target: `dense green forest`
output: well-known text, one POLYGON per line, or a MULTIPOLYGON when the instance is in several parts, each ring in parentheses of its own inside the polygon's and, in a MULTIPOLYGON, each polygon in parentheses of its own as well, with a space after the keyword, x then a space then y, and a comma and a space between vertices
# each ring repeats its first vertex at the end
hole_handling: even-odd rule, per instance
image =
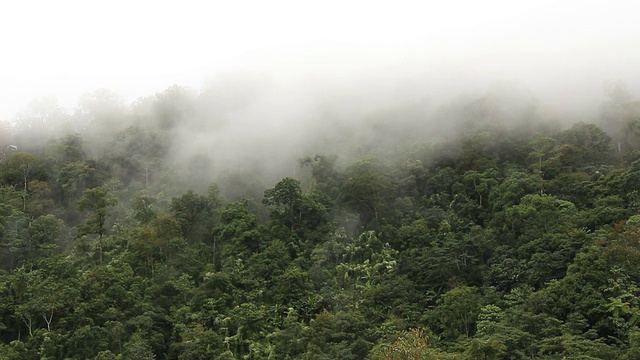
POLYGON ((191 94, 177 86, 125 107, 104 90, 84 97, 73 115, 51 106, 26 112, 0 137, 0 359, 640 359, 640 116, 637 103, 613 93, 603 104, 598 123, 578 122, 566 125, 550 121, 531 97, 507 98, 489 93, 458 99, 435 111, 423 112, 421 103, 406 104, 354 119, 356 128, 341 127, 339 117, 330 113, 303 123, 314 131, 300 142, 301 132, 292 133, 306 154, 276 162, 242 160, 242 167, 221 166, 221 158, 262 159, 264 152, 255 148, 242 155, 226 152, 177 157, 189 144, 172 140, 186 129, 211 134, 231 126, 223 121, 209 128, 209 117, 225 118, 211 109, 237 106, 232 101, 212 101, 209 93, 191 94))

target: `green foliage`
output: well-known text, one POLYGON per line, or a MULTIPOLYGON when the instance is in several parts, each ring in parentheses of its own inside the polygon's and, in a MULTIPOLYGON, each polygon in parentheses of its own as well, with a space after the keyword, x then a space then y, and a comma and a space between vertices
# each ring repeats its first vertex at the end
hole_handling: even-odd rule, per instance
POLYGON ((575 147, 576 151, 573 166, 581 166, 595 164, 600 164, 607 161, 611 155, 611 138, 602 130, 595 125, 581 122, 576 124, 571 128, 561 133, 559 137, 564 143, 575 147))
POLYGON ((299 162, 302 167, 311 166, 312 170, 312 176, 316 187, 322 192, 334 200, 338 199, 340 195, 340 190, 343 180, 343 175, 334 168, 337 160, 337 155, 323 155, 317 154, 314 158, 308 157, 300 159, 299 162))
MULTIPOLYGON (((235 195, 246 200, 225 203, 217 186, 211 185, 205 193, 169 188, 165 158, 171 145, 157 129, 171 130, 181 120, 198 127, 192 94, 175 86, 151 99, 147 115, 155 119, 155 129, 136 127, 106 131, 102 143, 110 149, 84 148, 82 135, 71 135, 48 144, 41 153, 9 152, 0 159, 0 358, 15 359, 628 359, 638 358, 640 314, 640 209, 640 164, 637 153, 629 153, 621 163, 612 158, 609 136, 594 125, 580 123, 563 132, 519 131, 499 128, 489 120, 528 108, 489 110, 495 105, 492 96, 476 101, 456 116, 481 116, 460 139, 384 150, 357 160, 347 158, 346 169, 339 168, 336 155, 320 155, 299 160, 312 173, 300 180, 287 176, 263 191, 262 207, 256 205, 263 188, 235 195)), ((87 119, 124 115, 105 93, 86 97, 77 114, 87 119)), ((637 124, 630 122, 628 142, 617 135, 621 148, 633 148, 637 124)), ((241 186, 261 182, 255 177, 229 176, 241 186)))
POLYGON ((81 228, 80 235, 89 234, 95 234, 102 238, 106 231, 105 225, 108 214, 108 208, 113 206, 118 202, 109 195, 110 190, 105 186, 94 188, 85 190, 82 197, 77 204, 77 209, 80 211, 85 211, 89 212, 89 217, 87 221, 81 228))
POLYGON ((245 204, 240 202, 234 202, 226 205, 221 211, 219 224, 213 229, 214 235, 221 245, 222 249, 219 256, 223 259, 233 262, 238 258, 246 258, 259 249, 262 245, 262 234, 258 225, 257 217, 249 212, 245 204))
POLYGON ((465 286, 460 286, 454 288, 443 294, 441 298, 437 301, 438 306, 426 314, 427 320, 434 329, 440 329, 444 337, 450 340, 454 340, 461 336, 469 337, 475 333, 475 325, 480 311, 481 297, 476 288, 465 286))
POLYGON ((346 171, 346 179, 342 188, 342 202, 360 214, 362 219, 366 226, 378 220, 384 210, 386 210, 387 202, 393 197, 395 190, 395 186, 387 168, 378 159, 365 159, 352 164, 346 171))
POLYGON ((188 240, 193 242, 206 240, 210 233, 215 221, 215 213, 214 205, 217 205, 215 200, 205 196, 196 194, 191 190, 181 196, 173 198, 171 202, 171 211, 174 216, 180 225, 184 237, 188 240))
POLYGON ((452 354, 448 354, 439 350, 433 346, 434 340, 434 336, 419 328, 408 330, 392 336, 396 339, 391 343, 382 343, 377 345, 372 352, 371 359, 390 360, 425 360, 448 359, 462 359, 462 357, 452 354))
POLYGON ((289 240, 292 251, 302 253, 309 252, 311 247, 324 236, 329 227, 328 213, 322 193, 303 194, 299 181, 291 178, 285 178, 276 184, 274 188, 265 190, 263 204, 272 207, 270 216, 272 223, 273 236, 289 240))
POLYGON ((28 185, 31 180, 37 180, 46 181, 47 174, 44 161, 41 157, 35 154, 27 152, 14 152, 5 158, 2 164, 2 179, 4 184, 13 185, 14 187, 28 191, 28 185))

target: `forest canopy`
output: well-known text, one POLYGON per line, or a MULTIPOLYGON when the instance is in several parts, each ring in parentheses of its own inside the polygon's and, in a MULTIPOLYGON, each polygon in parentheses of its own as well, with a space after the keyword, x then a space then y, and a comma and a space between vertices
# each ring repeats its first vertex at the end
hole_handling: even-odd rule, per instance
POLYGON ((640 352, 640 106, 620 83, 610 89, 594 121, 558 122, 526 88, 503 84, 480 94, 460 96, 443 105, 414 101, 343 113, 329 107, 292 123, 258 123, 244 109, 262 107, 264 82, 253 91, 233 94, 208 89, 199 93, 177 85, 126 106, 116 93, 103 89, 84 95, 71 113, 49 98, 34 103, 0 131, 0 359, 637 359, 640 352))

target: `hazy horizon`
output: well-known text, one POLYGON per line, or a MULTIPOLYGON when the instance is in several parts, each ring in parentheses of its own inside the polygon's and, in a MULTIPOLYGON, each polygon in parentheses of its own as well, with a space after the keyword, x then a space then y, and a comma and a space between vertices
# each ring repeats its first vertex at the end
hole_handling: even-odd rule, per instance
POLYGON ((53 96, 71 114, 82 95, 104 87, 119 94, 127 106, 142 97, 158 93, 175 84, 201 92, 222 79, 247 75, 264 78, 284 99, 278 103, 283 106, 288 100, 309 103, 329 94, 332 98, 361 96, 389 103, 426 99, 445 102, 457 95, 485 91, 495 83, 509 81, 525 87, 544 103, 575 115, 588 114, 603 99, 603 83, 622 80, 632 94, 640 92, 640 70, 635 65, 640 59, 640 28, 633 20, 633 5, 627 2, 611 3, 605 7, 594 3, 541 1, 525 4, 502 1, 483 2, 457 1, 434 5, 403 1, 386 4, 362 2, 341 3, 334 1, 306 5, 290 1, 278 1, 267 4, 251 1, 206 5, 193 1, 181 2, 180 6, 146 1, 132 3, 121 1, 100 4, 72 1, 53 3, 42 1, 25 1, 5 6, 0 17, 3 56, 0 65, 0 120, 11 121, 35 99, 53 96))

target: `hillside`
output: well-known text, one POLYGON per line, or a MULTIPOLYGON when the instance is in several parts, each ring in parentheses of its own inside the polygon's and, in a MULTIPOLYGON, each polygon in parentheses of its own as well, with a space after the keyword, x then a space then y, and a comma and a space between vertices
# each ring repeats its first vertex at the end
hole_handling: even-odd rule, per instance
POLYGON ((336 113, 329 104, 325 112, 277 127, 251 125, 233 110, 233 100, 217 114, 209 111, 218 97, 175 86, 126 107, 106 90, 87 95, 72 115, 51 105, 46 113, 26 113, 2 138, 0 173, 0 359, 636 359, 640 357, 640 126, 636 102, 612 98, 603 104, 598 123, 557 123, 527 91, 510 87, 458 98, 442 107, 419 101, 389 105, 373 110, 336 113))

